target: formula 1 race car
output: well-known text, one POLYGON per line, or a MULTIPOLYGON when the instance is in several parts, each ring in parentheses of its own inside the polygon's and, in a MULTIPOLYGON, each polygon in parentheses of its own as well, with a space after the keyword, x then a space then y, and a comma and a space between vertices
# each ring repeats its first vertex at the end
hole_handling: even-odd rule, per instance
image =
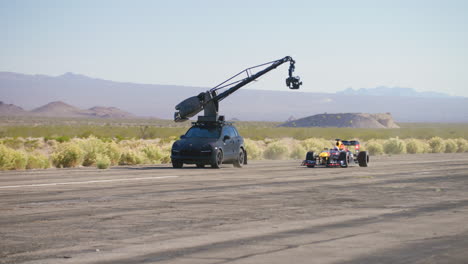
POLYGON ((369 162, 369 156, 367 151, 360 151, 360 145, 359 141, 355 140, 344 140, 336 139, 336 146, 332 149, 326 149, 318 154, 316 154, 312 151, 307 152, 306 158, 302 163, 303 166, 307 166, 309 168, 314 168, 315 166, 334 167, 340 167, 345 168, 349 166, 355 165, 359 165, 361 167, 367 167, 369 162))

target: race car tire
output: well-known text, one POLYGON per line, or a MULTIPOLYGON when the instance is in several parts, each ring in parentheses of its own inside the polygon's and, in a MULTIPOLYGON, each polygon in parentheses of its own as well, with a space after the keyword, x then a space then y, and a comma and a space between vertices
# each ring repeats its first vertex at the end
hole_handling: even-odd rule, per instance
POLYGON ((362 167, 367 167, 369 162, 369 156, 367 152, 368 151, 360 151, 357 158, 359 166, 362 167))
POLYGON ((314 165, 307 165, 308 168, 314 168, 316 166, 314 165))
POLYGON ((314 152, 312 151, 308 151, 310 152, 307 152, 305 160, 314 160, 314 152))
POLYGON ((338 159, 339 162, 341 167, 343 168, 347 168, 348 166, 348 153, 344 151, 340 153, 338 159))

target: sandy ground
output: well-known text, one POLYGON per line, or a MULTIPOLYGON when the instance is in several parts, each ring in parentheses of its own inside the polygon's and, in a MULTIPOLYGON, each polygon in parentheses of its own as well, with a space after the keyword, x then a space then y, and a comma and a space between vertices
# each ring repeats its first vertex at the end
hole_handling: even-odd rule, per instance
POLYGON ((164 165, 141 167, 118 167, 107 170, 88 168, 0 172, 0 263, 357 263, 468 263, 468 165, 468 154, 423 154, 371 157, 370 167, 330 168, 305 168, 299 166, 300 161, 256 161, 239 170, 225 164, 221 170, 192 168, 174 169, 164 165))

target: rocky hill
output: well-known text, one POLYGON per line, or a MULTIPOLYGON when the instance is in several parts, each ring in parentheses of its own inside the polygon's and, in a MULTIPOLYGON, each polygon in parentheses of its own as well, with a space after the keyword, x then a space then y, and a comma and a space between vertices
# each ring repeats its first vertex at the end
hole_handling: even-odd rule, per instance
POLYGON ((394 121, 390 113, 371 114, 365 113, 342 113, 330 114, 324 113, 295 120, 284 123, 278 126, 285 127, 341 127, 364 128, 400 128, 394 121))
POLYGON ((34 109, 30 111, 27 111, 20 107, 12 104, 5 104, 2 102, 0 102, 0 116, 35 116, 58 117, 82 117, 105 118, 134 118, 135 115, 115 107, 107 107, 99 106, 93 107, 89 109, 81 109, 71 105, 65 103, 61 101, 55 101, 34 109))
POLYGON ((22 108, 13 104, 6 104, 1 101, 0 102, 0 115, 7 116, 19 116, 27 114, 28 112, 22 108))

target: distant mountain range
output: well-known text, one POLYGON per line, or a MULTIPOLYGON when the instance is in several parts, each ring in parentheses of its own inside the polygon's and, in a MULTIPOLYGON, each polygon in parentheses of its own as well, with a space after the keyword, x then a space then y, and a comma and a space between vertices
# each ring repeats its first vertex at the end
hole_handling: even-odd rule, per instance
POLYGON ((355 95, 376 96, 397 96, 412 97, 435 98, 448 98, 453 96, 444 93, 436 92, 419 92, 412 88, 392 87, 381 86, 373 88, 362 88, 358 89, 348 88, 342 91, 337 92, 337 94, 344 95, 355 95))
MULTIPOLYGON (((292 116, 299 118, 324 113, 391 113, 396 122, 468 122, 468 98, 461 97, 435 96, 410 96, 415 92, 396 88, 382 88, 357 90, 361 93, 369 91, 374 94, 355 94, 349 89, 335 94, 319 92, 315 93, 290 90, 285 87, 283 91, 251 90, 247 88, 256 87, 254 83, 243 88, 228 98, 222 101, 220 105, 220 113, 225 115, 227 120, 234 118, 245 121, 285 121, 292 116), (383 93, 383 91, 394 91, 394 93, 383 93)), ((54 77, 43 75, 30 75, 7 72, 0 72, 0 101, 27 109, 33 109, 54 101, 63 101, 80 108, 89 110, 96 105, 114 106, 142 117, 157 117, 172 120, 176 105, 186 98, 196 95, 210 88, 204 87, 194 87, 171 85, 141 84, 117 82, 87 77, 87 76, 70 73, 54 77)), ((310 85, 304 78, 304 87, 310 85)), ((321 91, 320 87, 316 87, 316 91, 321 91)), ((283 82, 277 86, 284 86, 283 82)))
POLYGON ((0 101, 0 116, 36 116, 59 117, 72 117, 115 118, 132 118, 136 117, 132 114, 114 107, 105 107, 99 106, 93 107, 89 109, 84 110, 65 103, 60 101, 52 102, 45 105, 37 108, 30 111, 27 111, 20 107, 12 104, 6 104, 0 101))

